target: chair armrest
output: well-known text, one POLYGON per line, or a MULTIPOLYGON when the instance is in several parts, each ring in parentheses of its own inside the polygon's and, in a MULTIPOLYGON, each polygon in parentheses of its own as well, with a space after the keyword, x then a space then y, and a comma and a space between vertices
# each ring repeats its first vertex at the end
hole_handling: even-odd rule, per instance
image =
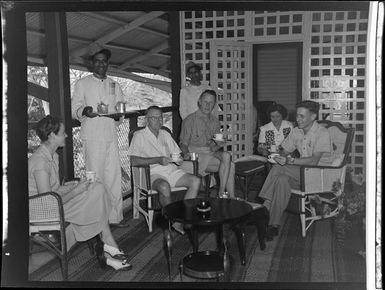
POLYGON ((46 193, 42 193, 31 196, 29 196, 29 199, 30 201, 36 199, 42 199, 44 197, 51 196, 57 200, 57 203, 59 206, 63 204, 62 202, 62 198, 61 197, 58 193, 54 192, 44 192, 46 193))
POLYGON ((134 168, 142 168, 144 170, 146 179, 146 183, 147 189, 151 189, 150 171, 150 165, 130 165, 134 168))
POLYGON ((335 182, 339 182, 343 183, 345 171, 346 167, 344 166, 300 166, 300 189, 302 192, 311 193, 329 192, 333 191, 333 186, 335 182))
POLYGON ((185 160, 182 162, 186 163, 190 163, 191 161, 192 165, 192 170, 193 170, 192 174, 196 176, 198 176, 199 165, 198 160, 185 160))
POLYGON ((338 166, 326 165, 301 165, 300 167, 302 172, 304 169, 305 168, 310 168, 327 169, 334 169, 341 168, 346 165, 344 164, 346 163, 343 163, 338 166))
POLYGON ((131 165, 132 167, 141 168, 148 168, 149 170, 150 166, 151 165, 131 165))

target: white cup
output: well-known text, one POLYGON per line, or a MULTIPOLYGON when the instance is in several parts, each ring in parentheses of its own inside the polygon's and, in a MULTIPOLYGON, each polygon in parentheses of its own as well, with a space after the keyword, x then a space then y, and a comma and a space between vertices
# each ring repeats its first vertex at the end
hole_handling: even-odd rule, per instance
POLYGON ((172 153, 171 155, 171 159, 174 161, 179 161, 180 159, 180 153, 172 153))
POLYGON ((273 159, 275 157, 281 155, 278 153, 273 153, 268 156, 270 158, 268 159, 273 159))
POLYGON ((214 135, 214 138, 217 140, 223 140, 223 134, 222 133, 218 133, 214 135))
POLYGON ((198 153, 194 152, 191 152, 190 154, 191 160, 195 161, 196 160, 198 159, 198 153))
POLYGON ((95 182, 96 178, 96 172, 92 171, 86 171, 86 179, 90 181, 91 182, 95 182))
POLYGON ((123 102, 118 102, 116 105, 116 109, 118 113, 124 113, 125 111, 125 103, 123 102))

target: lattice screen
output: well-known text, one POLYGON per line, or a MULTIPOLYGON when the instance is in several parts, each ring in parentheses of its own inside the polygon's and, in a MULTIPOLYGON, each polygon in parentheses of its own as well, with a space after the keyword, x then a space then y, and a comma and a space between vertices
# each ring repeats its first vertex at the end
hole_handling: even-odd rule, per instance
POLYGON ((218 88, 218 104, 221 109, 218 113, 218 117, 224 130, 232 138, 227 143, 225 150, 232 151, 234 160, 246 155, 252 154, 252 127, 250 122, 252 110, 251 85, 251 68, 249 60, 252 55, 251 45, 240 42, 233 42, 229 43, 223 42, 213 42, 211 52, 211 64, 213 67, 212 71, 216 76, 212 83, 213 86, 218 88))
POLYGON ((322 103, 320 118, 334 120, 356 129, 354 142, 352 148, 350 166, 354 168, 355 173, 363 172, 365 145, 364 140, 365 130, 365 67, 368 13, 351 11, 347 12, 313 12, 311 16, 310 62, 310 99, 322 103))
POLYGON ((302 38, 304 16, 302 12, 258 12, 256 11, 251 14, 253 28, 252 31, 252 38, 258 37, 259 38, 265 38, 269 39, 273 37, 289 37, 293 39, 302 38))
POLYGON ((223 40, 232 39, 230 40, 245 41, 245 11, 188 11, 186 12, 181 12, 181 22, 182 62, 183 66, 182 71, 182 87, 185 83, 185 64, 189 61, 193 61, 202 65, 203 81, 210 82, 209 51, 209 41, 213 39, 223 40))
MULTIPOLYGON (((184 65, 191 60, 203 65, 204 80, 213 83, 218 76, 213 74, 210 79, 210 67, 209 40, 241 41, 256 44, 261 43, 294 42, 303 41, 303 92, 302 99, 311 99, 322 104, 321 118, 337 120, 347 126, 352 126, 357 130, 352 148, 350 164, 354 169, 355 173, 364 172, 365 98, 365 76, 366 40, 368 16, 368 12, 344 11, 330 11, 326 12, 298 11, 271 12, 253 11, 186 11, 180 13, 181 19, 181 39, 182 87, 184 83, 184 65), (332 77, 338 84, 330 89, 321 88, 320 83, 325 86, 328 81, 326 77, 332 77), (347 77, 348 88, 344 84, 342 92, 340 83, 346 84, 347 77)), ((224 106, 224 113, 228 109, 224 106)))

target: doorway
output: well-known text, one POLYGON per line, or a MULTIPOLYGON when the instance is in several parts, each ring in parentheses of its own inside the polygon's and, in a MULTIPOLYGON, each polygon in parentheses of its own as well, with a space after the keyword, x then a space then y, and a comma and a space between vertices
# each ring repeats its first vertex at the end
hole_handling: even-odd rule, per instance
POLYGON ((291 42, 289 43, 280 43, 258 44, 253 44, 253 103, 260 115, 267 111, 265 109, 260 113, 258 102, 274 101, 286 107, 288 111, 288 120, 294 122, 296 113, 295 105, 302 100, 302 42, 291 42))

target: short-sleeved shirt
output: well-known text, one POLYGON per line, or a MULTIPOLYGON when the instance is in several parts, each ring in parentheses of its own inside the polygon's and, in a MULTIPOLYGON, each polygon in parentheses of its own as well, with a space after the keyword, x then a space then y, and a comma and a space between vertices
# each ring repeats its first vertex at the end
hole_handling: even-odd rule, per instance
POLYGON ((32 196, 38 194, 38 191, 36 181, 34 174, 39 171, 44 171, 49 175, 51 190, 57 192, 60 186, 59 175, 59 163, 58 154, 56 153, 52 156, 48 149, 45 145, 41 145, 31 156, 28 161, 28 173, 29 195, 32 196))
POLYGON ((180 137, 180 142, 188 146, 199 147, 209 147, 209 141, 213 138, 214 134, 219 133, 221 127, 218 118, 211 114, 208 116, 204 114, 199 110, 189 115, 182 123, 182 127, 180 137))
POLYGON ((315 153, 323 153, 319 163, 326 163, 330 162, 331 156, 331 139, 328 130, 322 126, 321 126, 315 121, 312 126, 310 130, 305 135, 303 129, 299 129, 298 127, 295 127, 288 136, 281 144, 281 145, 285 151, 292 152, 297 149, 301 157, 311 157, 315 153))
POLYGON ((271 122, 261 127, 260 126, 260 131, 259 138, 258 142, 262 144, 267 144, 268 146, 273 145, 279 146, 282 142, 289 134, 293 128, 293 126, 291 122, 284 120, 283 119, 279 130, 275 127, 273 123, 271 122))
POLYGON ((189 84, 187 86, 181 89, 180 94, 180 105, 179 110, 182 120, 184 119, 190 114, 194 112, 198 109, 197 103, 199 98, 203 91, 208 90, 213 90, 210 86, 206 84, 202 84, 198 86, 189 84))
POLYGON ((180 137, 180 143, 188 146, 190 152, 195 152, 199 154, 198 163, 199 161, 199 174, 204 175, 206 174, 205 171, 210 162, 211 158, 215 158, 215 152, 211 152, 209 145, 209 141, 213 138, 214 134, 219 133, 220 131, 220 123, 218 119, 212 114, 208 116, 204 114, 199 110, 189 115, 182 123, 182 127, 180 137))
MULTIPOLYGON (((147 126, 143 129, 135 132, 128 151, 128 155, 142 157, 147 158, 163 156, 170 157, 170 153, 181 153, 181 150, 172 137, 167 131, 160 129, 157 138, 155 135, 147 126)), ((172 172, 178 170, 182 170, 172 163, 167 165, 155 164, 150 164, 150 170, 152 176, 158 174, 163 176, 165 172, 172 172)), ((179 174, 179 177, 185 173, 183 170, 183 173, 179 174)))

